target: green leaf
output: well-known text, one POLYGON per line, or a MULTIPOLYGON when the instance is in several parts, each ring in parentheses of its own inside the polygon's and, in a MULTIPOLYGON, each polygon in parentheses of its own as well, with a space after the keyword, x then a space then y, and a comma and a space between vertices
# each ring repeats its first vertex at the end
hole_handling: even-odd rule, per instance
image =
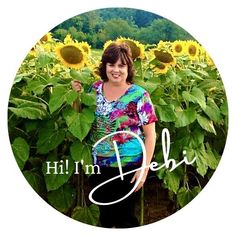
POLYGON ((99 207, 94 204, 92 204, 88 207, 82 207, 78 206, 73 210, 72 214, 72 218, 81 222, 92 225, 96 226, 98 224, 99 216, 99 207))
POLYGON ((228 115, 228 107, 226 99, 222 104, 220 108, 221 113, 226 116, 228 115))
POLYGON ((96 105, 96 97, 95 93, 84 93, 84 91, 81 95, 81 102, 86 105, 89 106, 96 105))
POLYGON ((76 100, 77 96, 78 96, 77 92, 74 91, 67 88, 67 86, 57 85, 59 86, 54 87, 54 88, 49 101, 49 109, 51 114, 61 107, 66 101, 69 105, 70 104, 75 100, 76 100))
POLYGON ((192 200, 193 200, 195 196, 196 198, 196 196, 201 190, 201 188, 197 186, 196 186, 191 190, 184 187, 181 187, 178 192, 177 195, 177 203, 180 207, 184 207, 186 205, 192 200))
POLYGON ((207 172, 208 168, 207 157, 207 155, 204 149, 202 148, 197 149, 199 150, 195 150, 196 161, 197 171, 203 178, 207 172))
POLYGON ((207 119, 207 118, 204 117, 199 115, 198 113, 197 118, 197 120, 199 124, 203 129, 207 131, 215 134, 216 136, 216 132, 212 121, 207 119))
POLYGON ((76 196, 76 192, 74 188, 68 184, 64 184, 64 185, 59 188, 59 189, 52 191, 51 190, 48 194, 48 200, 51 205, 55 208, 61 212, 66 213, 72 205, 74 203, 76 196))
POLYGON ((195 129, 189 133, 189 138, 188 136, 189 142, 189 147, 194 148, 192 149, 197 148, 198 148, 200 144, 201 145, 204 141, 204 132, 200 129, 201 130, 197 129, 195 129))
POLYGON ((47 112, 46 111, 39 108, 31 107, 17 108, 9 107, 9 110, 15 114, 16 116, 24 118, 33 119, 41 119, 41 120, 45 118, 47 116, 47 112))
POLYGON ((193 70, 188 69, 184 69, 182 70, 178 73, 181 78, 184 77, 189 77, 194 79, 203 80, 203 78, 197 74, 192 71, 193 70))
POLYGON ((164 89, 160 87, 158 87, 154 92, 153 91, 151 95, 151 99, 154 105, 155 104, 159 104, 159 102, 158 102, 161 97, 163 97, 164 91, 164 89))
POLYGON ((181 177, 178 171, 175 170, 171 172, 168 170, 167 169, 166 174, 164 178, 164 183, 166 184, 167 188, 175 193, 177 193, 177 192, 179 188, 180 181, 180 177, 181 177))
POLYGON ((97 107, 93 106, 92 107, 86 108, 83 109, 81 113, 82 115, 83 113, 83 115, 87 121, 87 122, 92 123, 93 123, 93 122, 95 118, 95 114, 94 116, 95 108, 97 107))
POLYGON ((85 173, 87 173, 87 171, 86 166, 91 165, 93 164, 92 160, 91 149, 89 145, 81 143, 81 142, 77 140, 71 145, 70 150, 71 156, 73 160, 77 162, 81 162, 83 159, 82 167, 85 173))
POLYGON ((207 105, 205 109, 204 108, 204 112, 208 115, 209 118, 215 122, 219 123, 221 120, 222 119, 220 110, 218 106, 216 104, 212 98, 208 98, 207 101, 207 105))
POLYGON ((63 112, 63 116, 66 121, 67 127, 68 125, 68 130, 76 137, 81 141, 86 137, 91 127, 92 123, 94 119, 94 115, 90 109, 83 109, 81 113, 76 112, 74 109, 70 108, 68 108, 63 112))
POLYGON ((9 110, 13 112, 16 116, 24 118, 33 119, 41 119, 41 120, 47 117, 48 115, 48 113, 46 109, 46 105, 42 103, 32 101, 24 99, 16 98, 11 98, 9 102, 16 105, 16 107, 9 107, 9 110))
POLYGON ((167 73, 167 75, 170 79, 172 83, 172 84, 176 85, 177 84, 181 81, 181 77, 174 71, 171 69, 169 69, 167 73))
POLYGON ((41 52, 38 57, 37 64, 38 67, 44 67, 49 64, 52 60, 51 54, 50 56, 48 53, 41 52))
POLYGON ((34 120, 28 120, 24 122, 25 129, 27 133, 31 133, 29 132, 34 131, 38 128, 39 123, 36 119, 36 121, 34 120))
POLYGON ((65 137, 65 131, 62 129, 57 129, 54 127, 48 126, 50 127, 44 127, 40 128, 38 136, 37 147, 37 152, 41 154, 45 154, 54 149, 60 144, 62 143, 65 137))
POLYGON ((207 147, 206 153, 206 157, 207 155, 206 161, 209 167, 214 170, 216 169, 219 163, 220 159, 219 160, 218 155, 215 155, 212 150, 209 144, 207 142, 206 144, 206 149, 207 147))
POLYGON ((53 91, 50 98, 49 103, 49 109, 51 114, 59 108, 60 108, 65 101, 65 96, 64 98, 65 94, 70 90, 68 90, 63 86, 58 86, 54 88, 53 87, 53 91))
POLYGON ((157 110, 159 115, 160 120, 164 122, 172 122, 176 120, 176 118, 173 106, 171 105, 156 105, 157 110))
POLYGON ((184 127, 192 123, 196 120, 197 115, 195 110, 191 108, 189 108, 185 110, 176 111, 176 118, 175 127, 179 128, 180 127, 184 127))
POLYGON ((17 163, 20 169, 23 170, 25 164, 29 157, 29 151, 30 149, 28 143, 23 138, 19 137, 13 141, 12 146, 13 153, 15 157, 17 163))
POLYGON ((59 188, 68 181, 71 175, 73 174, 74 170, 74 164, 73 160, 69 157, 66 158, 62 160, 59 160, 56 155, 57 154, 51 154, 43 164, 42 170, 43 172, 46 185, 48 191, 55 190, 59 188), (66 165, 67 161, 65 160, 68 160, 68 166, 66 165))
POLYGON ((193 88, 191 92, 192 95, 196 98, 196 102, 199 104, 202 109, 204 109, 206 106, 206 101, 204 93, 201 89, 194 87, 193 88))
POLYGON ((46 78, 44 79, 40 78, 37 78, 27 81, 27 88, 30 92, 31 91, 36 94, 40 95, 42 94, 44 90, 49 84, 46 78))
POLYGON ((81 71, 77 71, 73 69, 70 70, 70 75, 73 79, 78 80, 83 84, 90 84, 91 82, 91 78, 90 71, 88 70, 81 71))
MULTIPOLYGON (((195 73, 200 75, 201 76, 206 78, 210 76, 209 75, 207 71, 203 70, 200 70, 199 68, 195 70, 193 70, 195 73)), ((203 64, 201 65, 204 67, 207 65, 203 64)))
POLYGON ((82 151, 85 145, 78 140, 76 141, 71 145, 70 150, 71 155, 72 159, 76 161, 81 162, 81 161, 83 158, 82 151))
POLYGON ((166 169, 164 168, 159 169, 156 173, 157 177, 160 179, 164 179, 165 173, 166 173, 166 169))
POLYGON ((214 88, 215 89, 218 91, 219 91, 223 89, 222 83, 218 80, 214 79, 204 79, 203 81, 198 84, 198 88, 201 88, 199 89, 204 90, 209 91, 209 90, 214 88))
POLYGON ((69 126, 69 131, 76 137, 81 141, 86 137, 89 132, 89 131, 91 127, 91 123, 88 123, 87 119, 85 118, 87 117, 80 113, 78 115, 77 113, 77 118, 73 120, 75 121, 69 126))
POLYGON ((150 94, 155 91, 158 85, 156 85, 158 84, 153 82, 147 81, 146 82, 142 80, 138 80, 134 82, 136 83, 136 84, 142 87, 150 94))
POLYGON ((10 99, 9 102, 17 106, 18 107, 34 107, 43 106, 41 107, 46 108, 46 105, 40 102, 33 101, 34 97, 20 98, 18 98, 14 97, 10 99), (30 100, 31 99, 33 100, 30 100))
POLYGON ((188 147, 184 147, 184 149, 186 152, 186 156, 189 162, 191 162, 195 157, 195 150, 188 147))
POLYGON ((69 90, 64 96, 65 99, 64 99, 67 104, 72 104, 72 102, 76 100, 78 97, 78 93, 77 92, 73 90, 69 90))
POLYGON ((27 76, 26 72, 25 74, 20 74, 16 75, 14 80, 13 84, 19 83, 25 76, 27 76))
POLYGON ((41 193, 45 192, 45 185, 43 177, 40 173, 30 170, 25 170, 27 171, 23 171, 23 174, 26 179, 34 190, 39 194, 43 194, 41 193))
POLYGON ((205 95, 204 94, 199 88, 194 87, 191 91, 192 92, 184 91, 182 94, 183 98, 188 101, 199 104, 202 109, 205 109, 206 107, 205 95))

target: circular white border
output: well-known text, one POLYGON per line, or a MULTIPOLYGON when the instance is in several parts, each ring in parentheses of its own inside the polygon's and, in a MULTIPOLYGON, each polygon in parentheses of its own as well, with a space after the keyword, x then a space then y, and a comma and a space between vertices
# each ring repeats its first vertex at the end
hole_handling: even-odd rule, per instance
POLYGON ((1 184, 0 205, 1 222, 0 235, 12 235, 16 234, 28 236, 34 234, 34 236, 49 235, 99 235, 125 235, 132 233, 142 233, 171 235, 192 236, 203 234, 233 235, 235 231, 235 220, 231 215, 236 211, 235 196, 235 172, 236 160, 234 156, 235 136, 235 110, 233 105, 236 101, 234 64, 236 52, 235 47, 235 24, 236 18, 233 5, 234 0, 220 1, 212 1, 200 0, 196 1, 182 0, 129 0, 102 0, 88 0, 84 1, 72 0, 63 1, 53 0, 30 1, 24 0, 19 1, 9 0, 0 2, 0 16, 1 32, 0 43, 1 47, 0 62, 0 76, 1 86, 0 98, 1 104, 0 108, 1 120, 0 126, 1 136, 0 178, 1 184), (226 147, 221 162, 210 181, 201 193, 189 204, 181 210, 173 215, 153 224, 133 229, 106 229, 89 226, 73 220, 60 214, 37 195, 24 178, 15 162, 9 143, 7 125, 7 106, 9 94, 15 74, 28 51, 46 32, 65 20, 84 12, 107 7, 126 7, 143 9, 160 15, 176 23, 194 36, 204 46, 215 62, 224 82, 228 99, 230 111, 230 124, 226 147))

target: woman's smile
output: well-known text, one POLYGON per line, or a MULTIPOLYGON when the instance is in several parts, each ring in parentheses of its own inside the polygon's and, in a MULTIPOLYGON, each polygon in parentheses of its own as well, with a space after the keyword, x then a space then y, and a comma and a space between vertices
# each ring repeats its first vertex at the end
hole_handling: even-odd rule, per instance
POLYGON ((128 74, 128 67, 127 65, 122 63, 120 59, 115 63, 107 63, 106 67, 106 71, 108 79, 111 82, 126 82, 126 81, 128 74))

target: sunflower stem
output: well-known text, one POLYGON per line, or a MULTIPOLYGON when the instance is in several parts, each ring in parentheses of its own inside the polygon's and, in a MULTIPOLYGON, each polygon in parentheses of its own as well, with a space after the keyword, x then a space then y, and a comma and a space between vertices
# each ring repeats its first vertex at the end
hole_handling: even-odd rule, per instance
POLYGON ((73 102, 72 107, 79 113, 80 113, 82 109, 81 104, 80 94, 78 92, 78 96, 77 99, 73 102))
POLYGON ((142 63, 141 59, 138 59, 140 63, 139 63, 141 75, 142 80, 144 80, 143 72, 142 63))
POLYGON ((140 225, 144 225, 144 187, 141 188, 140 204, 140 225))

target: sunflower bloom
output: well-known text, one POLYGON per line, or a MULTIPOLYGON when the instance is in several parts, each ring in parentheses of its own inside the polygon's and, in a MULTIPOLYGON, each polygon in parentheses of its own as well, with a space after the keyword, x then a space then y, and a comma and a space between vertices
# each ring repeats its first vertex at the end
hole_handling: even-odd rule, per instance
POLYGON ((198 60, 199 58, 198 59, 199 54, 199 50, 200 46, 197 42, 192 40, 188 40, 186 43, 186 50, 187 54, 191 60, 198 60))
POLYGON ((153 69, 157 74, 166 74, 168 71, 170 67, 171 66, 161 63, 159 63, 157 64, 153 67, 153 69))
POLYGON ((107 40, 103 46, 103 50, 104 50, 112 43, 114 42, 112 40, 108 40, 108 42, 107 40))
POLYGON ((78 45, 78 43, 63 44, 61 42, 56 48, 56 53, 59 59, 63 65, 70 68, 79 69, 83 67, 87 62, 87 57, 80 45, 78 45))
POLYGON ((213 60, 207 52, 206 57, 207 58, 205 58, 208 66, 215 66, 215 64, 213 60))
POLYGON ((36 57, 36 51, 35 47, 32 47, 28 54, 30 56, 36 57))
POLYGON ((176 60, 171 53, 164 51, 156 49, 152 49, 151 51, 153 54, 156 60, 157 59, 160 63, 171 66, 175 66, 176 64, 176 60))
POLYGON ((129 38, 125 38, 121 37, 116 40, 116 42, 120 43, 124 43, 128 44, 131 49, 133 61, 134 60, 138 58, 143 59, 145 58, 144 49, 144 45, 140 43, 137 41, 133 40, 129 38))
POLYGON ((91 51, 91 46, 86 42, 80 42, 77 44, 79 44, 87 55, 90 55, 91 51))
POLYGON ((163 51, 170 51, 171 45, 170 41, 164 41, 160 40, 157 45, 157 49, 163 51))
POLYGON ((71 36, 70 34, 67 34, 65 38, 64 39, 64 44, 67 44, 74 43, 74 41, 71 36))
POLYGON ((178 40, 174 41, 171 45, 172 52, 174 56, 180 56, 185 54, 185 49, 186 45, 184 41, 183 41, 178 40))
POLYGON ((42 43, 53 41, 52 34, 53 33, 49 32, 43 36, 40 40, 39 42, 42 43))
POLYGON ((100 79, 99 64, 98 62, 97 64, 95 64, 91 67, 92 71, 92 73, 95 79, 98 80, 100 79))

